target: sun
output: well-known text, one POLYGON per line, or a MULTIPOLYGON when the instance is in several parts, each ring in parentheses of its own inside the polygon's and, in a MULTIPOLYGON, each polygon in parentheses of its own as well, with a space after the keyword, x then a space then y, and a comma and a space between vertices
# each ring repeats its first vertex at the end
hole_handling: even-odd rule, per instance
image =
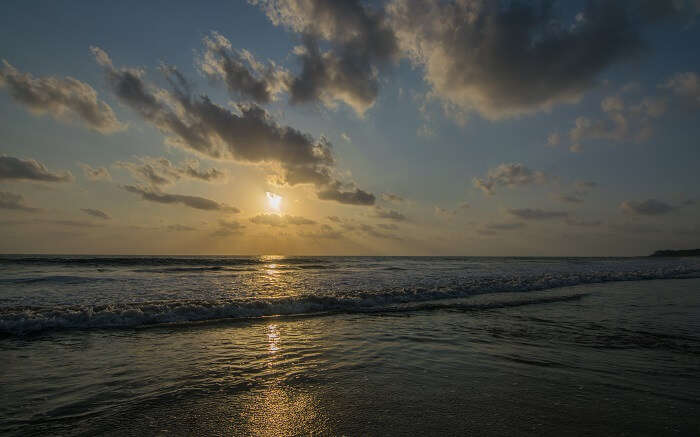
POLYGON ((281 205, 282 197, 274 193, 270 192, 266 192, 266 194, 268 201, 268 206, 273 210, 279 212, 281 207, 281 205))

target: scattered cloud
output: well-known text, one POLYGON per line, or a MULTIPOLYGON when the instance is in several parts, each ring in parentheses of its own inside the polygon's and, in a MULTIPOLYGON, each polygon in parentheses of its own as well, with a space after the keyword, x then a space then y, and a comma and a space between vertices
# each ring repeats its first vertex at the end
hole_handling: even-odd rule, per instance
POLYGON ((0 73, 0 88, 7 87, 14 100, 22 104, 31 112, 37 115, 47 113, 53 117, 62 120, 79 119, 86 127, 104 134, 112 133, 127 128, 124 124, 118 121, 111 107, 97 98, 97 92, 89 85, 71 77, 60 78, 50 77, 35 78, 29 73, 22 73, 4 59, 0 73))
POLYGON ((381 199, 386 202, 395 203, 399 204, 405 202, 405 198, 399 195, 392 193, 386 192, 381 194, 381 199))
POLYGON ((583 227, 598 227, 603 223, 599 220, 587 220, 579 219, 571 217, 566 218, 566 224, 570 226, 583 227))
POLYGON ((493 195, 497 187, 506 187, 511 188, 535 184, 542 184, 548 181, 549 177, 544 173, 540 171, 533 170, 520 163, 505 163, 489 170, 485 178, 474 178, 473 181, 474 186, 480 189, 487 195, 493 195))
POLYGON ((317 223, 315 221, 299 216, 270 214, 260 214, 250 218, 250 221, 255 224, 272 226, 275 227, 283 227, 289 225, 312 225, 317 223))
POLYGON ((111 180, 111 175, 106 167, 100 167, 94 168, 87 164, 81 163, 77 163, 83 170, 85 176, 88 180, 93 181, 105 180, 107 181, 111 180))
POLYGON ((555 132, 549 134, 547 140, 546 145, 549 147, 556 147, 560 144, 561 140, 561 137, 559 133, 555 132))
POLYGON ((349 143, 352 143, 352 141, 348 134, 344 132, 340 134, 340 138, 349 143))
POLYGON ((693 72, 682 72, 676 74, 671 77, 663 84, 659 86, 668 89, 673 92, 676 96, 681 98, 681 101, 691 108, 695 109, 700 108, 700 74, 693 72))
POLYGON ((181 204, 188 207, 196 209, 212 211, 222 211, 236 213, 240 212, 238 208, 233 207, 208 199, 202 197, 185 195, 164 193, 151 187, 129 185, 125 185, 120 187, 129 192, 140 195, 143 200, 159 203, 168 204, 181 204))
POLYGON ((175 67, 164 66, 160 69, 171 86, 171 91, 155 88, 144 81, 144 71, 131 68, 115 68, 106 52, 93 46, 92 51, 98 63, 103 66, 109 85, 122 103, 136 111, 142 118, 156 127, 165 135, 167 143, 217 159, 231 159, 238 162, 262 165, 276 163, 281 167, 280 182, 287 185, 312 184, 318 189, 319 198, 344 203, 370 205, 374 203, 374 196, 356 188, 350 191, 340 191, 340 187, 353 184, 344 184, 333 177, 335 163, 330 142, 324 136, 318 140, 292 127, 279 125, 267 111, 254 104, 237 104, 235 113, 214 103, 205 95, 193 96, 192 86, 175 67))
POLYGON ((401 221, 407 221, 407 217, 403 214, 398 211, 394 210, 388 210, 383 208, 379 206, 376 206, 374 212, 373 217, 395 221, 403 222, 401 221))
POLYGON ((86 208, 84 208, 80 210, 91 216, 105 220, 108 220, 112 218, 106 213, 100 210, 96 209, 86 208))
POLYGON ((24 199, 22 195, 8 192, 0 191, 0 209, 17 210, 19 211, 34 212, 38 211, 40 209, 28 206, 24 203, 24 199))
POLYGON ((214 168, 200 169, 198 160, 187 160, 179 166, 175 166, 167 158, 138 157, 138 162, 131 162, 119 161, 114 164, 114 167, 123 168, 129 171, 133 176, 141 181, 153 186, 159 186, 172 184, 184 177, 207 182, 218 182, 226 179, 226 172, 214 168))
POLYGON ((620 208, 624 213, 638 215, 645 215, 650 216, 666 214, 673 211, 678 208, 656 199, 649 199, 641 202, 628 200, 624 201, 620 204, 620 208))
POLYGON ((198 61, 199 69, 212 80, 219 80, 223 82, 232 96, 248 98, 260 104, 265 104, 275 100, 275 96, 286 89, 288 80, 288 73, 270 61, 266 64, 259 62, 248 50, 233 50, 230 41, 218 32, 212 32, 210 36, 203 38, 203 44, 205 49, 198 61))
POLYGON ((300 237, 314 239, 339 239, 343 237, 343 233, 335 229, 328 225, 322 225, 319 230, 313 231, 300 231, 298 234, 300 237))
POLYGON ((74 180, 73 176, 69 171, 57 172, 59 173, 49 171, 45 165, 33 159, 22 159, 5 155, 0 155, 0 180, 6 181, 11 180, 24 180, 44 182, 70 182, 74 180))
POLYGON ((172 232, 186 232, 193 231, 197 230, 193 227, 179 224, 172 224, 165 227, 166 230, 172 232))

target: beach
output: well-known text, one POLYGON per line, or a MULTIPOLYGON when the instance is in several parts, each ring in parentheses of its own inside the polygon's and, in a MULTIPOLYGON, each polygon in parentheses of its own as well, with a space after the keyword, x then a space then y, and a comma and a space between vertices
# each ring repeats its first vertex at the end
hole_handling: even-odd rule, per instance
POLYGON ((405 300, 387 305, 279 316, 269 315, 162 324, 41 330, 22 334, 5 334, 0 341, 4 364, 0 374, 4 395, 0 405, 0 430, 9 435, 47 434, 56 435, 465 435, 695 435, 700 426, 697 416, 700 366, 700 278, 605 282, 526 291, 477 293, 451 298, 405 300))

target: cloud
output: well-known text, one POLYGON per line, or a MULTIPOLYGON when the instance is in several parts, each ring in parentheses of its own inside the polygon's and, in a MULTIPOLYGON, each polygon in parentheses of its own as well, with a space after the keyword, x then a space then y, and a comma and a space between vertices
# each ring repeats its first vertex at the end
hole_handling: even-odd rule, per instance
POLYGON ((405 198, 396 194, 386 192, 381 194, 381 199, 386 202, 397 203, 401 203, 405 202, 405 198))
POLYGON ((84 208, 80 210, 87 214, 94 217, 106 220, 111 219, 111 217, 106 213, 102 211, 97 209, 84 208))
POLYGON ((580 196, 573 194, 560 194, 558 197, 559 200, 563 202, 570 203, 581 203, 584 201, 580 196))
POLYGON ((275 99, 275 95, 286 89, 286 85, 288 73, 278 67, 270 61, 266 66, 256 60, 248 50, 233 50, 230 41, 218 32, 212 32, 210 36, 204 37, 203 44, 205 49, 198 61, 199 68, 211 79, 224 81, 231 96, 248 98, 258 103, 263 104, 269 103, 275 99))
POLYGON ((357 229, 372 237, 381 239, 396 240, 402 240, 402 238, 394 234, 380 231, 375 228, 371 225, 367 224, 360 224, 357 229))
POLYGON ((403 214, 398 211, 394 210, 388 210, 381 207, 377 206, 374 211, 373 217, 395 221, 404 222, 402 221, 407 221, 407 217, 403 214))
POLYGON ((23 196, 19 194, 16 194, 8 192, 0 191, 0 209, 18 210, 20 211, 35 212, 40 209, 31 207, 25 205, 23 196))
POLYGON ((74 180, 73 176, 69 171, 65 171, 57 173, 49 171, 45 165, 33 159, 22 159, 5 155, 0 155, 0 180, 27 180, 45 182, 70 182, 74 180))
POLYGON ((300 237, 314 239, 338 239, 343 238, 343 233, 335 229, 328 225, 322 225, 319 230, 310 232, 306 231, 300 231, 298 234, 300 237))
POLYGON ((164 193, 151 187, 129 185, 125 185, 120 187, 129 192, 140 195, 143 200, 159 203, 168 204, 173 204, 178 203, 191 208, 212 211, 222 211, 236 213, 241 211, 237 208, 233 207, 208 199, 202 197, 176 194, 170 194, 164 193))
POLYGON ((673 211, 678 208, 656 199, 649 199, 641 202, 628 200, 624 201, 620 204, 620 209, 625 213, 629 214, 653 216, 666 214, 673 211))
POLYGON ((312 0, 251 0, 252 4, 260 5, 274 25, 281 25, 302 36, 302 44, 294 50, 301 63, 301 72, 289 81, 290 102, 295 103, 322 101, 327 107, 334 107, 337 102, 343 102, 362 115, 375 104, 379 90, 378 70, 388 63, 398 59, 399 52, 396 37, 387 22, 383 11, 374 9, 358 0, 342 1, 312 0), (320 47, 320 43, 325 41, 332 47, 324 52, 320 47))
POLYGON ((210 235, 216 237, 225 237, 236 234, 241 234, 244 227, 246 226, 235 220, 228 220, 221 219, 219 222, 219 228, 210 235))
POLYGON ((271 214, 261 214, 250 218, 250 221, 255 224, 272 226, 277 227, 283 227, 289 225, 312 225, 316 223, 315 221, 298 216, 271 214))
POLYGON ((317 193, 317 197, 322 200, 333 200, 343 204, 358 205, 373 205, 376 199, 374 195, 355 187, 348 191, 343 191, 339 188, 339 184, 333 184, 321 190, 317 193))
POLYGON ((520 222, 505 222, 501 223, 490 223, 485 225, 486 228, 490 230, 505 231, 521 229, 525 227, 525 224, 520 222))
POLYGON ((77 163, 83 170, 84 174, 87 179, 92 181, 107 180, 107 181, 111 180, 111 175, 106 167, 100 167, 94 168, 87 164, 81 163, 77 163))
POLYGON ((192 227, 184 225, 178 224, 173 224, 165 227, 166 230, 172 232, 184 232, 195 231, 196 229, 192 227))
POLYGON ((550 211, 538 209, 525 208, 523 209, 509 209, 508 212, 512 215, 521 219, 526 220, 546 220, 564 218, 568 217, 568 213, 564 211, 550 211))
POLYGON ((666 104, 665 100, 648 97, 644 97, 639 103, 627 106, 619 94, 604 98, 601 103, 601 108, 608 118, 600 119, 591 119, 587 117, 578 117, 575 121, 575 126, 569 131, 569 137, 572 144, 571 151, 578 152, 582 150, 581 142, 587 140, 606 140, 618 142, 632 141, 641 142, 648 140, 652 136, 654 129, 653 121, 666 113, 666 104))
POLYGON ((464 0, 454 1, 432 0, 394 0, 388 6, 389 16, 402 50, 408 54, 414 63, 423 67, 425 79, 437 96, 463 110, 476 111, 488 119, 497 119, 549 109, 558 104, 578 102, 584 92, 595 84, 598 76, 607 67, 639 55, 645 47, 641 34, 644 26, 678 12, 671 1, 652 1, 643 2, 588 0, 575 17, 560 17, 555 14, 559 9, 551 1, 503 2, 496 0, 464 0))
POLYGON ((217 159, 229 159, 239 162, 253 164, 278 164, 281 168, 280 182, 289 185, 312 184, 324 195, 319 198, 357 204, 372 204, 374 196, 359 189, 350 193, 341 193, 338 187, 344 184, 332 177, 335 163, 330 142, 324 137, 316 139, 292 127, 279 125, 266 110, 254 104, 237 104, 236 113, 214 103, 205 95, 193 96, 191 84, 173 67, 164 66, 160 69, 171 86, 171 91, 151 87, 143 79, 144 71, 128 68, 116 69, 108 55, 101 48, 91 47, 96 59, 104 68, 108 83, 121 102, 133 109, 145 120, 155 126, 165 135, 167 143, 217 159))
POLYGON ((548 181, 549 177, 542 172, 533 170, 520 163, 505 163, 489 170, 485 178, 474 178, 473 181, 474 186, 480 189, 487 195, 493 195, 497 187, 506 187, 510 188, 535 184, 541 184, 548 181))
POLYGON ((700 108, 700 75, 694 72, 682 72, 671 76, 661 87, 671 90, 676 96, 680 97, 685 104, 692 108, 700 108))
POLYGON ((39 225, 43 226, 48 225, 82 228, 92 228, 101 227, 104 225, 91 222, 73 220, 51 219, 36 219, 26 220, 10 220, 0 221, 0 225, 7 226, 39 225))
POLYGON ((399 228, 399 226, 395 224, 391 223, 380 223, 376 225, 376 226, 385 230, 393 230, 391 231, 398 230, 399 228))
POLYGON ((349 143, 352 143, 352 141, 348 134, 344 132, 340 134, 340 138, 349 143))
POLYGON ((586 220, 570 217, 566 219, 566 224, 570 226, 583 227, 598 227, 603 223, 599 220, 586 220))
POLYGON ((212 168, 204 170, 199 169, 199 162, 195 160, 187 160, 179 166, 175 166, 167 158, 138 157, 139 163, 119 161, 114 164, 117 167, 123 168, 127 170, 136 178, 150 185, 155 186, 169 185, 184 177, 209 182, 217 182, 226 179, 226 172, 212 168))
POLYGON ((342 221, 342 219, 336 216, 328 216, 327 219, 333 222, 337 223, 341 223, 342 221))
POLYGON ((434 209, 435 215, 445 218, 451 218, 455 216, 462 210, 470 208, 470 204, 463 202, 458 205, 458 207, 454 209, 443 208, 435 205, 434 209))
POLYGON ((561 140, 560 134, 556 132, 554 132, 549 134, 546 145, 549 147, 556 147, 560 144, 561 140))
POLYGON ((112 133, 127 128, 124 124, 120 123, 109 105, 98 99, 96 91, 89 85, 70 77, 61 78, 47 77, 35 78, 29 73, 22 73, 3 59, 3 66, 0 70, 0 88, 7 87, 11 96, 34 114, 40 114, 49 113, 52 117, 63 120, 79 119, 88 128, 104 134, 112 133))

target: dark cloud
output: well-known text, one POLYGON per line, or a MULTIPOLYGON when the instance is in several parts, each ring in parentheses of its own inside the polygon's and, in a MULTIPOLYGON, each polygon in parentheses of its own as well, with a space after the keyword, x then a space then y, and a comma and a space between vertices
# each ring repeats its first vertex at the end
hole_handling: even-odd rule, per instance
POLYGON ((643 215, 647 215, 651 216, 656 215, 662 215, 673 211, 678 208, 661 201, 654 199, 649 199, 641 202, 628 200, 624 201, 620 204, 620 209, 624 212, 630 214, 643 215))
POLYGON ((189 160, 178 166, 173 165, 168 159, 164 158, 138 157, 139 162, 129 162, 119 161, 114 164, 117 167, 126 169, 136 178, 152 186, 159 186, 171 184, 184 177, 209 182, 217 182, 226 179, 226 172, 212 168, 204 170, 199 168, 199 162, 195 160, 189 160))
POLYGON ((250 218, 250 221, 255 224, 266 225, 277 227, 283 227, 289 225, 312 225, 317 222, 303 217, 287 215, 267 214, 261 214, 250 218))
POLYGON ((526 220, 546 220, 564 218, 568 217, 569 213, 562 211, 550 211, 538 209, 524 208, 522 209, 509 209, 508 212, 512 215, 521 219, 526 220))
POLYGON ((355 187, 355 188, 348 191, 343 191, 339 188, 339 184, 332 184, 317 192, 317 197, 322 200, 333 200, 343 204, 358 205, 373 205, 376 199, 374 195, 355 187))
POLYGON ((385 209, 379 206, 377 206, 374 211, 373 217, 390 220, 402 222, 403 221, 407 221, 407 217, 403 214, 398 211, 385 209))
POLYGON ((585 200, 579 196, 574 194, 560 194, 558 197, 559 200, 563 202, 570 203, 581 203, 585 200))
POLYGON ((295 51, 301 62, 301 72, 289 80, 290 102, 295 103, 320 101, 331 107, 338 101, 346 103, 361 115, 374 104, 378 96, 379 86, 378 70, 398 58, 399 52, 396 37, 387 22, 383 11, 374 9, 358 0, 252 0, 251 3, 260 5, 275 25, 282 25, 302 36, 302 46, 297 47, 295 51), (332 47, 324 52, 320 47, 320 42, 326 42, 332 47))
POLYGON ((105 180, 111 180, 111 175, 106 167, 100 167, 94 168, 87 164, 81 163, 77 163, 83 170, 84 174, 86 178, 92 181, 105 180))
POLYGON ((22 195, 8 192, 0 191, 0 209, 17 210, 21 211, 34 212, 38 211, 40 209, 27 206, 24 202, 24 199, 22 195))
POLYGON ((84 208, 80 210, 87 214, 94 217, 106 220, 111 219, 111 217, 106 213, 100 210, 96 209, 86 208, 84 208))
POLYGON ((474 110, 491 120, 550 108, 556 104, 576 102, 595 83, 598 76, 606 67, 637 56, 647 47, 642 37, 644 25, 677 12, 676 3, 667 0, 627 1, 588 0, 575 17, 558 17, 552 0, 505 2, 497 0, 393 0, 388 7, 389 15, 403 51, 407 52, 416 64, 423 66, 426 80, 439 97, 463 110, 474 110))
POLYGON ((164 193, 151 187, 125 185, 121 187, 126 191, 140 195, 143 200, 160 203, 169 204, 173 204, 178 203, 196 209, 214 211, 221 211, 237 213, 240 212, 237 208, 225 205, 212 200, 197 196, 164 193))
POLYGON ((550 179, 545 173, 531 169, 520 163, 505 163, 489 170, 485 178, 474 178, 473 181, 474 186, 480 189, 487 195, 492 195, 497 187, 508 187, 510 188, 535 184, 541 184, 546 182, 550 179))
POLYGON ((153 89, 143 81, 143 71, 127 68, 117 69, 104 51, 96 47, 91 47, 96 60, 104 67, 110 86, 119 99, 166 135, 168 143, 218 159, 232 159, 240 162, 256 164, 279 164, 281 168, 280 182, 291 185, 302 184, 313 184, 324 194, 322 198, 348 203, 365 204, 372 195, 361 190, 346 194, 337 189, 344 184, 333 178, 334 162, 330 143, 325 137, 315 140, 311 136, 291 127, 279 125, 266 110, 254 104, 237 106, 237 112, 233 112, 212 102, 206 95, 193 97, 190 83, 173 67, 162 67, 161 69, 173 90, 153 89))
POLYGON ((104 102, 98 99, 96 91, 89 85, 70 77, 61 78, 47 77, 35 78, 30 74, 21 72, 3 59, 3 66, 0 70, 0 88, 7 87, 11 96, 18 102, 24 105, 32 112, 36 114, 47 113, 54 117, 62 120, 76 118, 80 119, 88 128, 106 134, 124 129, 126 126, 118 121, 110 106, 104 102))
POLYGON ((32 219, 30 220, 10 220, 0 221, 0 225, 7 226, 39 225, 44 226, 49 225, 69 227, 80 228, 92 228, 101 227, 104 225, 91 222, 73 220, 51 219, 32 219))
POLYGON ((209 78, 223 81, 226 85, 229 92, 235 97, 245 97, 262 104, 271 102, 276 94, 286 88, 287 73, 272 63, 264 65, 256 60, 251 53, 246 50, 232 50, 230 41, 217 32, 212 32, 211 36, 204 38, 203 42, 205 49, 199 60, 199 67, 209 78))
POLYGON ((72 175, 69 171, 65 171, 58 173, 50 172, 45 165, 33 159, 22 159, 4 155, 0 155, 0 180, 26 180, 46 182, 70 182, 74 180, 72 175))

